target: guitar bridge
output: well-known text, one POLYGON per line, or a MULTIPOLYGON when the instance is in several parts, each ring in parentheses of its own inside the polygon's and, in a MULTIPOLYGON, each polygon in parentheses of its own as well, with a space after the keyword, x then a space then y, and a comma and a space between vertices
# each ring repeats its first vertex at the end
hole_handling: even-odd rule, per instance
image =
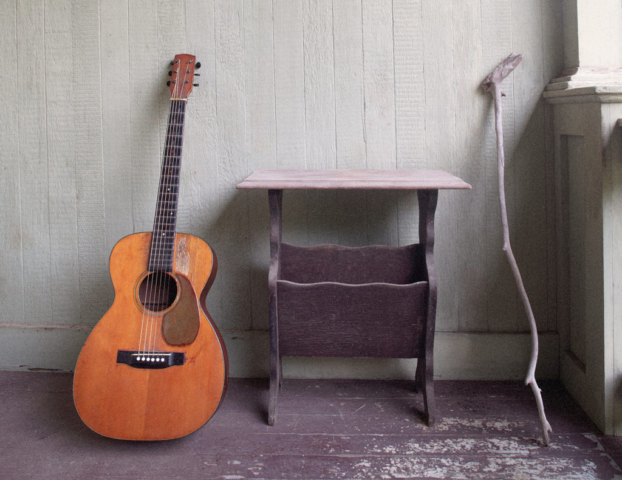
POLYGON ((124 364, 134 368, 149 369, 161 369, 184 364, 185 360, 185 353, 181 352, 152 352, 148 353, 136 351, 118 350, 117 363, 124 364))

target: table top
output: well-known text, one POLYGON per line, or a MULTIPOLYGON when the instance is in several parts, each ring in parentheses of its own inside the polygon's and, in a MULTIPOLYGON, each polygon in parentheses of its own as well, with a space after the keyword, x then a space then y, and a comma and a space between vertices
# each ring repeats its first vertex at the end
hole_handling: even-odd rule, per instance
POLYGON ((287 170, 258 170, 254 172, 238 185, 237 189, 273 189, 277 190, 294 189, 362 189, 369 190, 380 189, 384 190, 453 189, 472 189, 470 185, 459 178, 442 170, 406 169, 395 170, 353 169, 311 170, 287 170))

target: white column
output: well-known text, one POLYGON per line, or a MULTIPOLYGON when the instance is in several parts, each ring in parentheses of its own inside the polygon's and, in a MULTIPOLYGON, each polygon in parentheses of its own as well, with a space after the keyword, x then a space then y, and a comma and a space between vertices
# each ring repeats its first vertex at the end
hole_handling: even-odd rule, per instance
POLYGON ((622 133, 618 122, 622 115, 622 3, 618 0, 563 0, 565 69, 561 76, 551 81, 544 92, 553 121, 548 135, 555 151, 557 243, 558 316, 561 343, 560 374, 563 383, 601 430, 607 434, 622 435, 622 402, 617 391, 622 380, 622 133))

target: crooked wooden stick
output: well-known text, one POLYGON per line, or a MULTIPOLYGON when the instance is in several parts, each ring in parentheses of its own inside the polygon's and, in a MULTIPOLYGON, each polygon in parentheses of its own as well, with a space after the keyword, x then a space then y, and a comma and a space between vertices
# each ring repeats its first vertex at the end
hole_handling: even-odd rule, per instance
POLYGON ((530 362, 525 384, 531 387, 537 403, 544 445, 549 446, 549 433, 552 429, 546 417, 540 389, 535 379, 535 373, 538 357, 539 345, 536 321, 523 283, 519 269, 511 248, 506 206, 504 180, 504 152, 502 118, 502 93, 500 89, 500 84, 518 65, 522 59, 522 55, 516 55, 510 54, 491 74, 487 76, 482 85, 485 91, 492 93, 494 100, 496 135, 498 158, 499 194, 504 240, 503 248, 508 259, 526 311, 531 329, 532 349, 530 362))

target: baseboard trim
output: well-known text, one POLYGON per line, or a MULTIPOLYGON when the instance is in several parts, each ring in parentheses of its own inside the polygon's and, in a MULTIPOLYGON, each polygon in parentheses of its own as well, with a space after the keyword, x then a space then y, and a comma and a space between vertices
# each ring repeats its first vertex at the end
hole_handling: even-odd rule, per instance
MULTIPOLYGON (((527 370, 531 348, 530 335, 519 333, 463 333, 437 332, 435 339, 435 378, 441 380, 519 380, 524 378, 527 370)), ((90 327, 61 325, 23 326, 13 324, 0 324, 0 370, 73 371, 80 350, 90 331, 90 327)), ((358 378, 381 379, 413 379, 417 360, 357 358, 352 359, 287 357, 282 360, 285 378, 358 378)), ((229 354, 230 376, 235 377, 267 377, 269 370, 269 340, 267 331, 223 331, 223 335, 229 354)), ((539 335, 540 349, 537 377, 545 379, 559 378, 559 335, 555 333, 544 333, 539 335)))

